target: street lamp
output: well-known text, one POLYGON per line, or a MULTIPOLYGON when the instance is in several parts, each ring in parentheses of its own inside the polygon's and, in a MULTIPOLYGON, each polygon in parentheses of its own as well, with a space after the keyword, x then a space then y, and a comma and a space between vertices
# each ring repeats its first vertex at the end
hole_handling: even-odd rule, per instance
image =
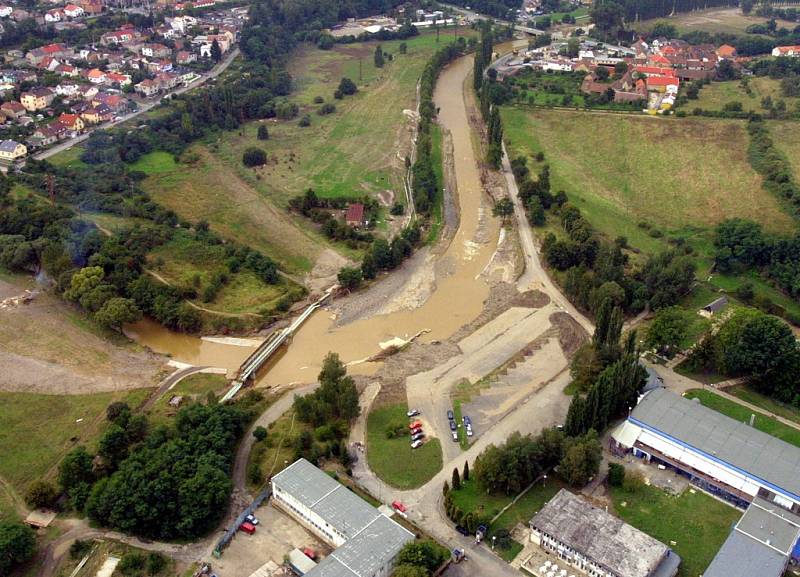
POLYGON ((547 487, 546 486, 547 475, 545 473, 543 476, 543 487, 547 487))
POLYGON ((495 546, 496 536, 493 535, 492 538, 492 551, 494 551, 495 550, 495 546))

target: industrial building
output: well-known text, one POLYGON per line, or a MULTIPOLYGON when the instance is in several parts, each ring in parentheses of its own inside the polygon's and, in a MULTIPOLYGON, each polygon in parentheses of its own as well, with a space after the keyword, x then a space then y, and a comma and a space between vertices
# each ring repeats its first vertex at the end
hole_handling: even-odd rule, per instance
POLYGON ((655 389, 645 394, 625 422, 612 432, 613 448, 626 452, 631 451, 635 456, 674 468, 697 485, 744 508, 757 496, 800 514, 800 449, 781 440, 701 405, 698 401, 690 400, 665 389, 655 389))
POLYGON ((746 510, 744 514, 705 573, 705 577, 780 577, 791 559, 800 560, 800 448, 765 433, 665 389, 655 389, 644 394, 627 419, 612 432, 611 450, 618 452, 631 452, 634 456, 671 469, 688 478, 695 485, 746 510))
POLYGON ((413 534, 383 514, 328 475, 304 459, 299 459, 271 479, 273 503, 284 510, 305 527, 335 549, 331 554, 306 573, 310 577, 388 577, 392 570, 395 559, 404 545, 416 538, 413 534))
POLYGON ((675 577, 680 563, 680 557, 663 544, 605 511, 593 505, 565 489, 561 489, 530 521, 531 541, 546 551, 552 552, 568 564, 593 577, 675 577))

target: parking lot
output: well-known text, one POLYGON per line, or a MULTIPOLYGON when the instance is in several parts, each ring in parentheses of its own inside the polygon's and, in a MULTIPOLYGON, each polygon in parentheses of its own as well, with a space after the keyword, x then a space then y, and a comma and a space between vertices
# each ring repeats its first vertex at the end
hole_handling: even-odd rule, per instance
POLYGON ((214 573, 220 577, 247 577, 269 561, 273 561, 276 565, 281 566, 285 557, 294 548, 302 549, 309 547, 319 555, 318 560, 329 553, 330 549, 291 518, 268 502, 256 511, 256 517, 260 520, 256 531, 252 536, 239 531, 220 559, 209 558, 214 573))

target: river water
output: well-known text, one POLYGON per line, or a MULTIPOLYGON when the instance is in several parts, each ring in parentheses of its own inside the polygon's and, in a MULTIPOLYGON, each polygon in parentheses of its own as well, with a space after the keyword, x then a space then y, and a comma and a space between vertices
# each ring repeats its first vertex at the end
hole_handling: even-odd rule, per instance
MULTIPOLYGON (((300 382, 312 382, 318 374, 322 359, 330 351, 337 352, 345 363, 364 359, 380 351, 379 343, 395 337, 408 338, 423 330, 430 330, 419 340, 426 341, 446 338, 479 315, 490 289, 480 274, 489 262, 497 245, 500 222, 491 216, 491 203, 483 193, 463 92, 464 82, 473 66, 471 57, 463 57, 441 72, 433 99, 440 110, 437 121, 452 134, 460 219, 459 228, 442 258, 449 275, 437 279, 435 289, 421 307, 365 318, 337 328, 330 312, 322 309, 312 315, 296 334, 291 343, 259 373, 258 386, 270 386, 300 382), (483 239, 483 243, 475 243, 476 238, 483 239)), ((177 361, 198 365, 206 365, 235 369, 252 352, 252 348, 208 342, 195 337, 174 333, 151 321, 143 321, 130 328, 129 335, 157 352, 169 354, 177 361)), ((378 369, 378 363, 353 364, 348 371, 357 374, 369 374, 378 369)))

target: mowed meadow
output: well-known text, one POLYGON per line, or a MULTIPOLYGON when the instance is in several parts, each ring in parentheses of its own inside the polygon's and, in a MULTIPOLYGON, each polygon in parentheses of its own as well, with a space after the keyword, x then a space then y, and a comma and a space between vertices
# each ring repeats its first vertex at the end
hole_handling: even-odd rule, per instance
POLYGON ((761 178, 750 166, 747 155, 748 137, 743 122, 712 119, 671 119, 562 111, 505 108, 502 112, 510 156, 527 155, 532 172, 537 173, 545 163, 550 165, 552 191, 564 190, 570 199, 599 231, 611 239, 625 235, 631 245, 646 252, 658 251, 666 247, 666 236, 680 237, 697 243, 699 249, 707 248, 714 225, 728 218, 744 217, 756 220, 770 232, 789 233, 796 227, 776 198, 762 189, 761 178), (541 163, 534 162, 533 155, 542 151, 546 159, 541 163))

